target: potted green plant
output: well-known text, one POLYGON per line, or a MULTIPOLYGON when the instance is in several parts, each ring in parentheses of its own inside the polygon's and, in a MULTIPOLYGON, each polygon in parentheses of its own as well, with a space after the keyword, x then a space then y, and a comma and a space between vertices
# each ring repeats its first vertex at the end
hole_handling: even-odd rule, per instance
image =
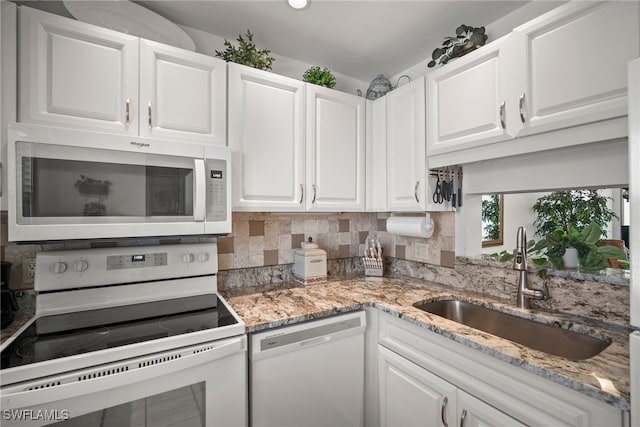
POLYGON ((553 232, 549 233, 532 247, 532 252, 539 254, 542 258, 533 259, 537 265, 541 264, 540 260, 545 258, 557 269, 564 269, 567 265, 564 257, 565 253, 568 248, 576 248, 578 260, 581 269, 587 271, 596 271, 609 267, 606 258, 626 261, 626 253, 617 247, 606 245, 598 246, 601 237, 601 233, 600 225, 595 222, 591 222, 588 226, 581 230, 569 225, 567 232, 561 227, 556 228, 553 232))
POLYGON ((303 81, 314 84, 331 88, 335 87, 336 83, 336 79, 328 68, 321 68, 318 66, 314 66, 305 71, 303 75, 303 81))
POLYGON ((271 65, 276 59, 270 55, 271 51, 267 49, 258 50, 253 41, 253 34, 247 29, 246 39, 240 34, 237 39, 239 44, 237 48, 234 46, 225 38, 224 45, 227 48, 223 51, 215 51, 217 57, 221 58, 228 62, 232 62, 248 66, 262 70, 271 70, 271 65))
POLYGON ((432 60, 426 65, 430 68, 439 64, 444 65, 451 59, 463 56, 484 45, 488 38, 485 32, 485 27, 476 27, 468 26, 463 24, 457 28, 455 37, 446 37, 441 47, 435 49, 432 54, 432 60))
POLYGON ((534 223, 536 230, 536 235, 543 237, 559 228, 568 234, 570 226, 581 230, 593 222, 598 224, 601 235, 606 236, 606 225, 614 218, 618 218, 616 214, 608 208, 607 203, 610 198, 599 194, 596 190, 568 190, 553 192, 537 199, 533 206, 536 216, 534 223))

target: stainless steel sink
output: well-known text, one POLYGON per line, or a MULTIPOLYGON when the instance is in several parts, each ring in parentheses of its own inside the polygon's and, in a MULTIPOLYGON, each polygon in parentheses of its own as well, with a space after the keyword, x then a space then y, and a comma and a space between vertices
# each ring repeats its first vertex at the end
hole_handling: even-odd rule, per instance
POLYGON ((457 300, 443 300, 430 302, 421 302, 414 304, 415 307, 425 311, 494 335, 526 346, 535 350, 575 360, 582 360, 590 358, 600 353, 610 344, 610 340, 604 340, 573 331, 560 328, 480 306, 457 300))

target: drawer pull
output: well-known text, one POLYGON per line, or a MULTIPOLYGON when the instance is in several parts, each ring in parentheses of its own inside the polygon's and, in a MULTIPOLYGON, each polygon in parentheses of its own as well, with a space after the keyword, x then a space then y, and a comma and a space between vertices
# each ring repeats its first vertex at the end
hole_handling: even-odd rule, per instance
POLYGON ((462 412, 460 420, 460 427, 464 427, 467 415, 467 411, 465 408, 462 412))
POLYGON ((521 122, 524 124, 526 121, 526 119, 524 113, 524 107, 525 93, 523 92, 519 99, 519 110, 521 122))
POLYGON ((444 427, 448 427, 448 424, 446 420, 446 409, 448 402, 448 398, 445 396, 443 399, 442 405, 441 408, 441 419, 444 427))
POLYGON ((131 122, 130 121, 130 106, 131 102, 130 97, 127 97, 125 103, 125 123, 126 127, 130 127, 131 122))

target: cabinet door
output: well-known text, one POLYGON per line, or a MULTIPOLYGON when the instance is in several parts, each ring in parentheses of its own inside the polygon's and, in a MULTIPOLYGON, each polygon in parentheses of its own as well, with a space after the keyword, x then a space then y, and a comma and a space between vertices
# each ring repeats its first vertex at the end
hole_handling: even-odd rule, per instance
POLYGON ((513 35, 517 39, 516 60, 517 67, 512 74, 513 79, 520 79, 515 86, 516 92, 508 108, 512 108, 508 114, 521 120, 519 136, 563 128, 620 116, 627 115, 627 63, 640 55, 639 2, 571 2, 554 10, 515 29, 513 35))
POLYGON ((304 82, 237 64, 229 63, 229 143, 232 153, 232 186, 233 209, 251 211, 304 211, 304 162, 305 156, 304 135, 304 82))
POLYGON ((493 427, 504 426, 517 427, 526 425, 513 418, 469 394, 461 390, 457 390, 457 404, 459 425, 465 427, 493 427))
POLYGON ((508 55, 505 59, 506 45, 511 39, 506 36, 462 58, 448 64, 427 75, 427 155, 434 155, 508 139, 506 109, 506 79, 508 55))
POLYGON ((0 172, 1 187, 0 196, 0 211, 8 210, 7 173, 7 167, 8 155, 7 151, 8 135, 8 123, 16 122, 17 94, 17 43, 18 37, 17 6, 12 2, 0 1, 0 54, 2 58, 0 65, 0 161, 2 165, 0 172))
POLYGON ((307 185, 306 206, 308 211, 365 211, 365 99, 312 84, 307 84, 306 96, 307 100, 306 181, 307 185))
POLYGON ((20 64, 19 121, 55 125, 116 133, 137 135, 138 55, 138 38, 125 34, 21 6, 20 15, 20 64))
POLYGON ((426 207, 426 162, 425 119, 425 87, 424 78, 420 78, 396 89, 386 95, 387 121, 387 209, 395 211, 424 211, 426 207))
POLYGON ((387 212, 387 200, 386 193, 387 189, 386 156, 386 97, 381 97, 375 100, 366 100, 366 107, 366 211, 387 212))
POLYGON ((456 405, 456 387, 429 372, 417 365, 379 345, 378 349, 380 405, 380 425, 392 427, 399 426, 407 427, 414 426, 440 426, 455 425, 456 405))
POLYGON ((226 61, 155 42, 141 39, 140 44, 140 101, 139 105, 140 135, 183 141, 200 142, 226 146, 226 61))

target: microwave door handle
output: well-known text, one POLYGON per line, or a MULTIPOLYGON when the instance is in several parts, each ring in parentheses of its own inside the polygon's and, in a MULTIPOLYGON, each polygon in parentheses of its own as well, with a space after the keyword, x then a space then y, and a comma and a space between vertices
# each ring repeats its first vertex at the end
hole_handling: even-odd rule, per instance
POLYGON ((194 208, 194 221, 204 221, 206 212, 206 186, 205 161, 202 159, 195 159, 194 171, 195 173, 195 183, 194 187, 195 191, 194 208))

